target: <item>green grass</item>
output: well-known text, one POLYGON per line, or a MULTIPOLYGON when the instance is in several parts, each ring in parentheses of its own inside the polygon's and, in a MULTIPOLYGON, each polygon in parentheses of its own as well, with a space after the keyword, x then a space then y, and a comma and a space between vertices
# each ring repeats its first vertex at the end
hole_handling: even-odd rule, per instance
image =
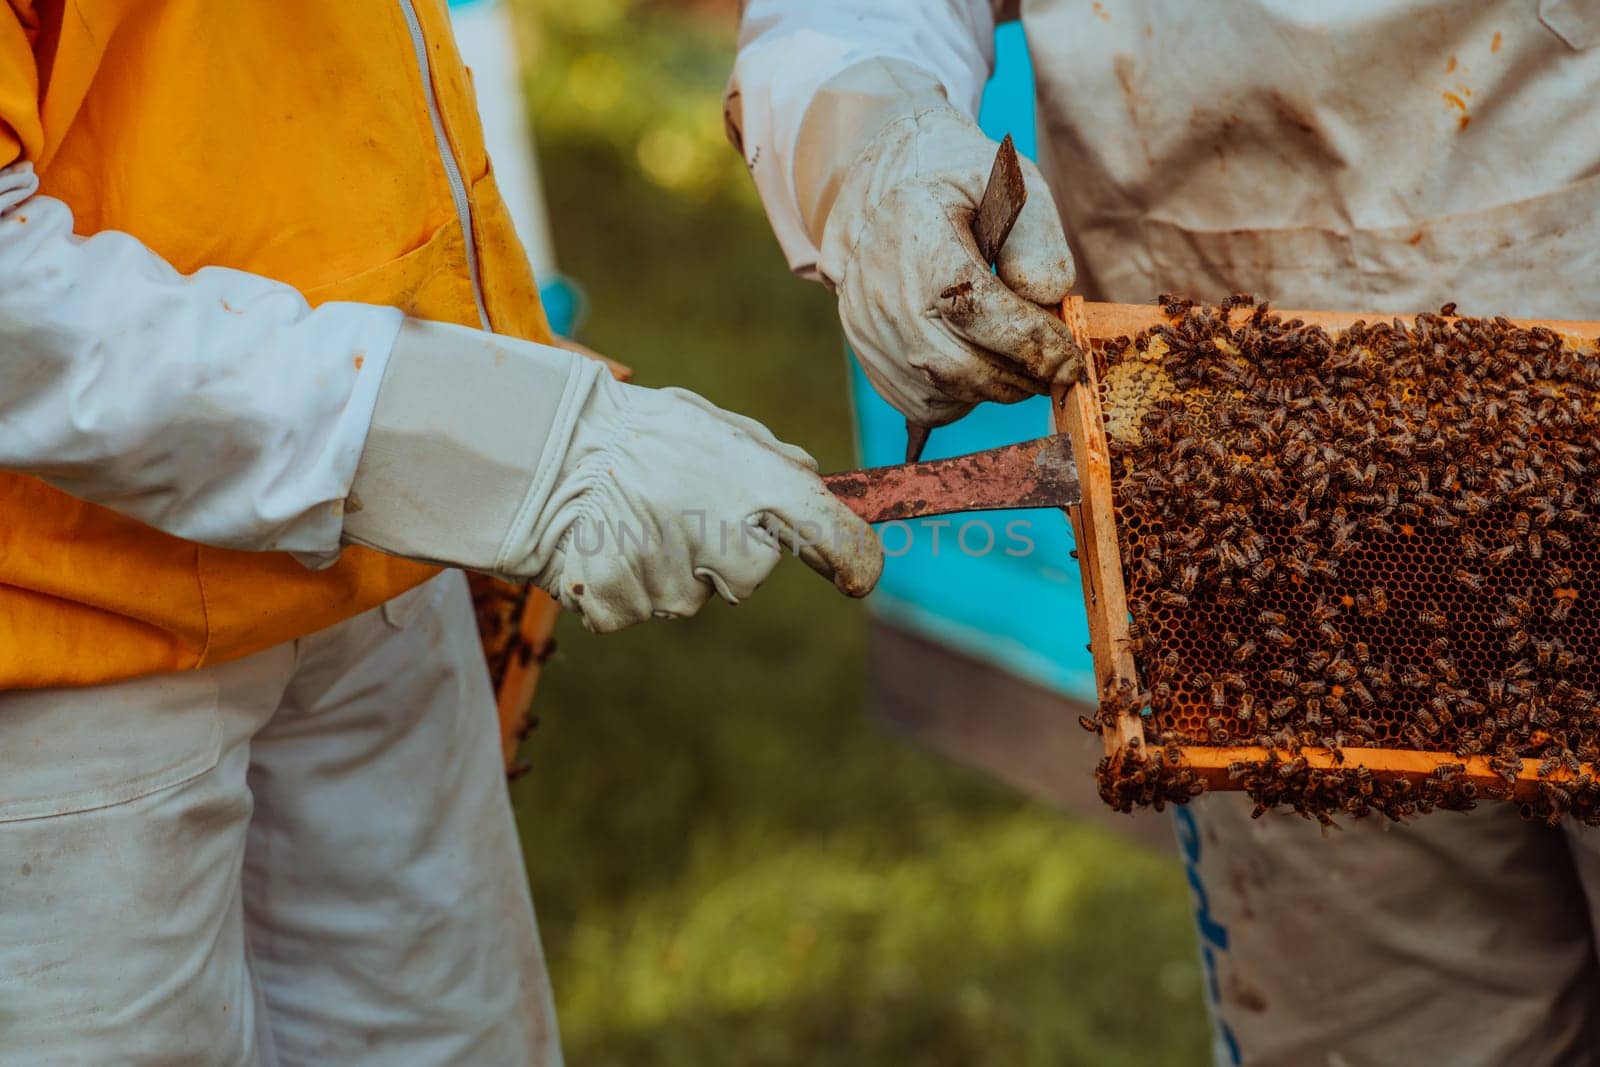
MULTIPOLYGON (((1067 819, 872 730, 865 702, 865 612, 791 561, 745 606, 713 605, 698 618, 595 639, 567 620, 537 701, 543 724, 523 749, 534 770, 512 787, 571 1063, 586 1065, 855 1064, 973 1065, 1192 1063, 1206 1059, 1206 1038, 1186 891, 1178 865, 1067 819)), ((583 281, 593 305, 584 341, 633 365, 642 384, 681 384, 764 421, 835 469, 852 460, 843 367, 831 298, 789 276, 731 149, 689 165, 671 154, 720 129, 718 97, 731 45, 725 26, 601 3, 577 22, 556 0, 524 0, 523 10, 541 26, 532 91, 556 239, 564 270, 583 281), (630 79, 611 107, 584 110, 567 98, 574 63, 630 79), (646 89, 667 121, 684 123, 673 149, 637 147, 661 127, 637 99, 646 89)))

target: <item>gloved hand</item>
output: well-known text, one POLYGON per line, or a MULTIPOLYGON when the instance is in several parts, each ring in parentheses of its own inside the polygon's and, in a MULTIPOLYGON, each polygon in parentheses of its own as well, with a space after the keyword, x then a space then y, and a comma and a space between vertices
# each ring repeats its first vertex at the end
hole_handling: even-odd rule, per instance
POLYGON ((602 364, 565 351, 454 326, 407 320, 390 358, 346 508, 345 539, 384 551, 536 583, 597 632, 612 632, 649 618, 693 615, 715 593, 734 605, 748 597, 788 550, 849 595, 864 596, 875 586, 884 558, 873 531, 826 490, 808 453, 781 442, 755 420, 727 412, 685 389, 647 389, 615 381, 602 364))
POLYGON ((877 59, 853 67, 825 83, 807 110, 796 150, 796 191, 802 219, 821 252, 817 270, 838 295, 842 326, 874 388, 913 422, 929 427, 956 420, 981 401, 1013 402, 1082 376, 1082 355, 1055 311, 1075 281, 1075 270, 1052 196, 1033 162, 1021 161, 1030 196, 997 261, 998 278, 980 257, 971 228, 998 146, 949 103, 935 78, 905 61, 877 59))

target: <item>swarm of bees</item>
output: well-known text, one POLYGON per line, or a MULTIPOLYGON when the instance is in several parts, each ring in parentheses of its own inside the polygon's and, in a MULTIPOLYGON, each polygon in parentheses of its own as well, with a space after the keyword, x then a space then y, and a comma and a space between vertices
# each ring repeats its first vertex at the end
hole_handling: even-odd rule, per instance
POLYGON ((1406 816, 1510 794, 1526 759, 1540 760, 1537 788, 1522 791, 1524 816, 1555 822, 1565 815, 1600 823, 1600 784, 1584 772, 1600 751, 1600 366, 1591 343, 1495 318, 1454 318, 1453 304, 1413 321, 1361 323, 1333 335, 1239 295, 1214 307, 1163 296, 1170 324, 1108 343, 1100 354, 1119 542, 1132 616, 1132 644, 1144 694, 1114 694, 1111 713, 1132 702, 1146 708, 1146 745, 1101 762, 1101 794, 1118 809, 1188 799, 1200 786, 1181 760, 1183 746, 1256 746, 1267 758, 1228 767, 1228 777, 1256 800, 1258 814, 1280 805, 1325 822, 1334 814, 1406 816), (1505 788, 1476 786, 1448 762, 1422 781, 1387 778, 1342 763, 1345 750, 1371 746, 1487 758, 1505 788), (1331 751, 1334 765, 1310 766, 1300 751, 1331 751), (1139 403, 1119 387, 1138 380, 1139 403))

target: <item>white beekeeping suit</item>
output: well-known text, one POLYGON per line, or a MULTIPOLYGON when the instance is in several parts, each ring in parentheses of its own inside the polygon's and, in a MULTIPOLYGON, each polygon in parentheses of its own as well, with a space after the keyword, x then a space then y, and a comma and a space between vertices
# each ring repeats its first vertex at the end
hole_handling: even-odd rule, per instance
MULTIPOLYGON (((1559 0, 1311 5, 1269 0, 1204 5, 1168 0, 1037 0, 994 8, 982 0, 749 0, 727 116, 791 266, 837 291, 843 323, 875 386, 912 419, 937 425, 982 399, 1009 400, 1077 370, 1076 357, 1021 303, 992 293, 974 307, 945 296, 952 280, 974 276, 975 254, 960 225, 976 205, 994 148, 969 121, 990 66, 994 18, 1021 14, 1036 70, 1041 167, 1028 180, 1047 183, 1057 211, 1018 227, 998 275, 1020 297, 1049 306, 1073 285, 1090 299, 1143 302, 1166 290, 1209 299, 1244 290, 1286 306, 1415 312, 1456 300, 1464 312, 1557 318, 1600 318, 1600 6, 1559 0)), ((1179 839, 1195 895, 1219 1063, 1570 1062, 1600 1026, 1600 857, 1588 834, 1525 824, 1503 805, 1397 828, 1362 822, 1330 836, 1294 816, 1250 820, 1247 800, 1218 794, 1178 814, 1179 839)))
POLYGON ((871 530, 830 493, 806 452, 689 392, 619 383, 604 365, 549 342, 530 269, 491 170, 465 70, 441 4, 241 0, 225 4, 11 2, 0 7, 0 1063, 560 1064, 553 1005, 504 781, 496 708, 465 577, 418 560, 533 582, 600 632, 749 597, 790 548, 844 591, 864 596, 883 562, 871 530))

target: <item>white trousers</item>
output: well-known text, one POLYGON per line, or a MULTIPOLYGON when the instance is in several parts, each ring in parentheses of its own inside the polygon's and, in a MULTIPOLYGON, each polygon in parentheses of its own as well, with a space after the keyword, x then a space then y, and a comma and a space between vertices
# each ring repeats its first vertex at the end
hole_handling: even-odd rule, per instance
POLYGON ((0 693, 0 1062, 7 1064, 220 1064, 547 1065, 561 1062, 552 1003, 500 761, 495 711, 463 576, 453 571, 361 616, 297 641, 222 666, 96 688, 0 693))
POLYGON ((1213 1010, 1217 1065, 1445 1065, 1460 1067, 1593 1064, 1600 1056, 1600 835, 1569 822, 1555 828, 1526 822, 1506 803, 1482 803, 1472 813, 1437 812, 1397 826, 1374 816, 1325 833, 1314 823, 1281 811, 1250 819, 1251 802, 1242 795, 1217 793, 1174 810, 1180 850, 1194 897, 1206 983, 1213 1010))

